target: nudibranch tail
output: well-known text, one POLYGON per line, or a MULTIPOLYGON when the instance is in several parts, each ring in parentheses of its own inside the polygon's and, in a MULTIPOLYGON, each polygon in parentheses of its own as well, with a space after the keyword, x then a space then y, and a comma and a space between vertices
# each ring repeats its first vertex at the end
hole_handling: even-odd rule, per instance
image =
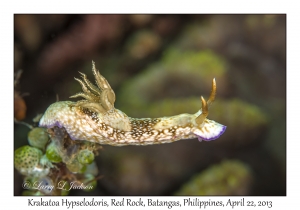
POLYGON ((196 114, 182 114, 170 117, 152 118, 131 118, 121 111, 114 108, 115 94, 108 82, 97 70, 94 61, 92 70, 96 80, 96 85, 92 84, 87 78, 86 74, 80 73, 83 79, 74 79, 80 83, 83 92, 75 94, 71 98, 81 97, 85 99, 76 102, 66 101, 57 102, 49 106, 40 121, 39 126, 43 127, 52 128, 55 126, 65 129, 72 140, 84 140, 94 142, 101 144, 107 144, 115 146, 136 145, 149 145, 154 144, 169 143, 183 139, 197 138, 201 141, 202 140, 208 141, 216 139, 225 132, 226 126, 220 124, 207 118, 209 111, 209 107, 215 99, 216 91, 216 79, 212 80, 212 89, 209 97, 207 101, 201 96, 202 107, 196 114))

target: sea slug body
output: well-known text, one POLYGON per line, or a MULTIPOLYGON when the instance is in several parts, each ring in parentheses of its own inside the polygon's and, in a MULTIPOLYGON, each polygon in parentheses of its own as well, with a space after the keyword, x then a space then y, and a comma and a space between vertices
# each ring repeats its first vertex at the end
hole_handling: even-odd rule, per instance
POLYGON ((96 85, 92 84, 87 78, 85 74, 81 73, 82 80, 75 78, 81 85, 83 92, 78 93, 70 98, 81 97, 86 99, 75 102, 67 101, 57 102, 49 106, 39 123, 40 127, 52 128, 56 126, 61 128, 65 128, 71 139, 76 140, 84 140, 101 144, 106 144, 115 146, 138 145, 148 145, 165 143, 169 143, 183 139, 188 139, 197 138, 201 141, 209 141, 214 140, 221 136, 226 131, 226 126, 220 124, 214 121, 207 119, 208 113, 208 108, 214 100, 216 93, 216 82, 213 78, 212 89, 209 99, 207 101, 201 96, 202 108, 196 114, 182 114, 170 117, 152 118, 133 118, 129 117, 124 113, 114 107, 115 98, 115 94, 106 79, 97 70, 93 61, 93 71, 96 81, 96 85))

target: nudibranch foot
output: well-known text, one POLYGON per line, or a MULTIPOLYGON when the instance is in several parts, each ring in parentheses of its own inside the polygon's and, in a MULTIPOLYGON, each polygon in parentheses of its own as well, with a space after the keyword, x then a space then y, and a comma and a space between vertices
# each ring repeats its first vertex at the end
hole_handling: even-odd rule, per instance
POLYGON ((114 107, 115 98, 115 94, 107 81, 96 69, 93 61, 93 71, 96 81, 96 85, 92 84, 87 78, 85 74, 81 73, 82 80, 75 78, 80 84, 83 92, 75 94, 71 98, 81 97, 85 99, 76 102, 66 101, 57 102, 49 106, 40 121, 39 126, 42 127, 52 128, 56 126, 60 128, 64 128, 72 140, 84 140, 101 144, 106 144, 115 146, 136 145, 145 145, 169 143, 183 139, 187 139, 198 138, 199 140, 209 141, 217 139, 225 132, 226 126, 220 124, 214 121, 207 119, 209 112, 209 107, 215 99, 216 91, 216 79, 212 80, 212 89, 208 100, 207 101, 201 96, 202 107, 196 114, 182 114, 170 117, 152 118, 140 118, 142 119, 128 117, 126 114, 114 107))

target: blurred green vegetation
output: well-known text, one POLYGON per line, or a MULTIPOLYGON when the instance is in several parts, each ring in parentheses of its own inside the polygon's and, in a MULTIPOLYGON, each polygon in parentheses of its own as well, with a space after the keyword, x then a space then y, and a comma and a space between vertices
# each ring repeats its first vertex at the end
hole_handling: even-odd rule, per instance
MULTIPOLYGON (((192 192, 197 194, 256 195, 286 195, 286 30, 286 15, 159 15, 29 15, 15 15, 14 24, 14 62, 15 72, 22 68, 23 73, 15 88, 15 102, 23 99, 22 103, 15 103, 15 110, 26 112, 24 121, 34 126, 38 125, 31 120, 39 113, 43 113, 50 104, 58 100, 69 100, 69 96, 80 91, 80 87, 73 77, 80 77, 78 71, 83 72, 91 79, 90 63, 93 59, 101 73, 110 83, 116 94, 116 108, 121 110, 131 117, 159 117, 185 113, 194 113, 201 108, 200 96, 208 98, 213 77, 217 82, 217 93, 215 101, 210 107, 208 119, 214 120, 227 126, 226 132, 217 141, 200 143, 196 140, 180 141, 172 144, 143 147, 127 147, 117 148, 106 146, 98 158, 89 166, 85 170, 94 175, 98 164, 100 175, 105 174, 98 182, 97 189, 88 195, 173 195, 182 186, 189 186, 189 180, 193 177, 200 176, 193 181, 201 180, 192 192), (208 186, 209 182, 200 174, 211 174, 210 170, 217 171, 216 180, 228 180, 208 186), (248 184, 244 191, 228 190, 230 185, 238 186, 243 176, 248 184), (199 185, 204 186, 205 192, 196 189, 199 185), (237 174, 238 170, 246 172, 242 177, 237 174), (144 181, 137 183, 137 178, 144 181)), ((28 144, 27 135, 29 131, 24 125, 15 122, 14 141, 15 149, 28 144)), ((15 195, 22 195, 22 177, 18 172, 15 176, 15 195)), ((70 195, 81 195, 88 192, 75 191, 70 195)))
POLYGON ((199 174, 195 175, 191 180, 183 185, 182 188, 177 191, 175 195, 185 196, 208 195, 212 196, 215 195, 221 195, 225 196, 234 195, 244 195, 249 193, 251 185, 253 180, 253 176, 249 166, 240 161, 236 160, 224 160, 222 163, 210 166, 210 167, 199 174))

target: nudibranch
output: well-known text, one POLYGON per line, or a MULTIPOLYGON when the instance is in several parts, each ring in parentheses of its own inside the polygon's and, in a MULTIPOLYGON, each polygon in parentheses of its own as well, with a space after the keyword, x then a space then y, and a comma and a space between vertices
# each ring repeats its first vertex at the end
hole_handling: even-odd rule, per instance
POLYGON ((52 128, 57 125, 60 128, 64 128, 72 140, 84 140, 98 143, 104 145, 120 146, 133 145, 148 145, 165 143, 169 143, 183 139, 188 139, 197 138, 201 141, 208 141, 217 139, 225 132, 226 126, 220 124, 212 120, 207 119, 208 113, 208 108, 215 98, 216 92, 216 82, 213 78, 211 93, 207 102, 201 95, 202 107, 196 114, 182 114, 170 117, 152 118, 132 118, 114 107, 115 94, 108 82, 99 72, 96 68, 94 62, 92 62, 92 70, 96 80, 96 85, 90 82, 85 74, 81 73, 82 79, 74 78, 80 83, 83 92, 77 93, 69 98, 81 97, 85 99, 76 102, 66 101, 60 101, 50 105, 39 122, 40 127, 52 128))

